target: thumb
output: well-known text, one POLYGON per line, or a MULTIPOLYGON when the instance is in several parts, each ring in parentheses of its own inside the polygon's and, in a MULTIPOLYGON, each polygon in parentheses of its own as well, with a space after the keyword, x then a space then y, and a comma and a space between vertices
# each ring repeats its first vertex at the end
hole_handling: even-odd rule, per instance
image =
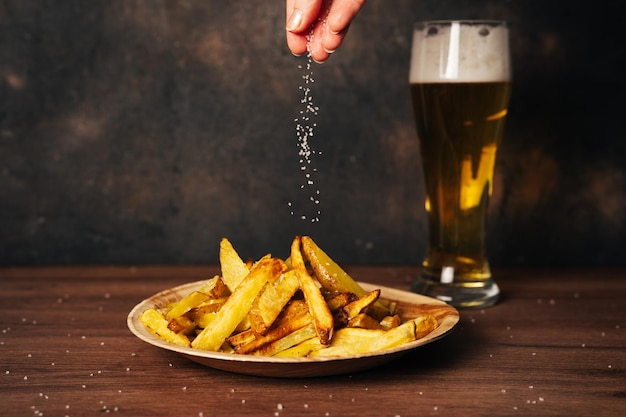
POLYGON ((318 16, 321 8, 322 0, 286 0, 286 16, 287 14, 286 28, 288 31, 296 33, 302 32, 308 29, 318 16))

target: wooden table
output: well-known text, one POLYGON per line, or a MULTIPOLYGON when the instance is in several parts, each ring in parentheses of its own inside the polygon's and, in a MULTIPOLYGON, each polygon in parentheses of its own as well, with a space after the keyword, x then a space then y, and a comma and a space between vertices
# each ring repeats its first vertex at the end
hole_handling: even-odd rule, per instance
MULTIPOLYGON (((462 415, 515 416, 544 415, 583 416, 626 415, 626 268, 606 269, 515 269, 494 271, 505 296, 497 306, 478 310, 461 310, 461 322, 449 336, 418 349, 383 367, 354 374, 306 379, 284 379, 243 376, 207 368, 171 352, 156 348, 134 337, 125 326, 128 312, 141 300, 161 290, 190 281, 211 277, 218 271, 217 267, 110 267, 0 268, 0 416, 91 416, 108 414, 131 416, 391 416, 449 416, 462 415)), ((407 290, 418 268, 398 267, 356 267, 347 269, 356 279, 407 290)))

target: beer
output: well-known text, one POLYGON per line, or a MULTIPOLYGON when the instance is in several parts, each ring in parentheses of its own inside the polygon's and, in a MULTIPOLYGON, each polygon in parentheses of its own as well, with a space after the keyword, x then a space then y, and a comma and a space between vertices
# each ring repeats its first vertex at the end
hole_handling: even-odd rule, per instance
POLYGON ((422 273, 414 289, 440 298, 459 306, 477 306, 495 302, 499 291, 492 279, 486 252, 486 214, 492 187, 497 149, 501 142, 511 91, 511 83, 508 53, 508 33, 506 27, 492 22, 479 24, 475 22, 435 22, 416 26, 413 43, 410 79, 411 96, 422 159, 426 190, 425 207, 428 215, 429 237, 422 273))

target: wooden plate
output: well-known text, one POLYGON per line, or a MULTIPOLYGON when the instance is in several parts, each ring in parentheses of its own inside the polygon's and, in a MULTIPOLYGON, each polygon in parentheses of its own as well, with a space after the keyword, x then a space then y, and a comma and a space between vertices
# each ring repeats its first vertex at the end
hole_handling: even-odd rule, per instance
POLYGON ((358 283, 366 290, 381 289, 381 297, 397 302, 399 314, 403 320, 411 319, 425 313, 433 314, 439 322, 439 327, 426 336, 416 341, 383 351, 339 358, 283 358, 204 351, 172 344, 161 339, 147 330, 139 320, 139 316, 149 308, 161 308, 172 302, 178 301, 191 292, 200 288, 205 281, 197 281, 172 288, 158 293, 136 305, 128 315, 127 324, 131 332, 140 339, 154 346, 174 352, 200 364, 224 371, 241 374, 270 377, 296 378, 325 376, 350 373, 375 367, 388 362, 421 346, 446 336, 459 322, 459 312, 454 308, 439 300, 410 292, 366 283, 358 283))

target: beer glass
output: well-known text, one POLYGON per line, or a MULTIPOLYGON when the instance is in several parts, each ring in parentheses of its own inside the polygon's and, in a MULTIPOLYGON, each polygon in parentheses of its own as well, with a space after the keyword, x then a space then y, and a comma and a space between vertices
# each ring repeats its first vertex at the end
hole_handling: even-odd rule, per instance
POLYGON ((492 277, 486 252, 486 225, 487 209, 492 189, 496 153, 502 139, 504 124, 511 92, 511 70, 508 25, 500 21, 430 21, 418 23, 414 27, 410 68, 410 87, 414 114, 421 153, 426 190, 425 208, 428 216, 428 239, 427 250, 420 274, 413 285, 413 291, 437 298, 457 307, 485 307, 497 302, 500 291, 492 277))

